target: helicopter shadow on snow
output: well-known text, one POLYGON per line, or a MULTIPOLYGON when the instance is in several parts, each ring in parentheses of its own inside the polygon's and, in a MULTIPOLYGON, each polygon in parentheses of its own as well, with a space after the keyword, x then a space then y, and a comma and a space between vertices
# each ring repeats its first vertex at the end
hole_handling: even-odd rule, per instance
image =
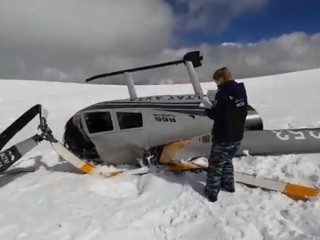
POLYGON ((31 167, 21 167, 8 170, 0 175, 0 188, 1 188, 12 182, 17 179, 23 176, 35 171, 35 169, 32 165, 31 167))
POLYGON ((38 155, 33 157, 28 158, 28 161, 34 161, 32 166, 24 167, 15 167, 6 171, 0 175, 0 188, 1 188, 15 180, 24 176, 28 174, 32 173, 36 171, 42 167, 47 171, 52 172, 62 172, 66 173, 83 174, 81 171, 75 168, 70 164, 69 163, 62 160, 61 158, 59 159, 60 163, 58 163, 52 166, 50 166, 43 161, 43 157, 42 155, 38 155))
POLYGON ((60 157, 59 158, 59 163, 56 163, 52 166, 50 166, 41 159, 43 159, 43 155, 39 155, 37 156, 31 158, 29 158, 34 160, 34 165, 39 168, 42 167, 46 170, 52 172, 59 172, 70 173, 79 174, 83 174, 80 170, 76 168, 69 163, 65 161, 60 157))

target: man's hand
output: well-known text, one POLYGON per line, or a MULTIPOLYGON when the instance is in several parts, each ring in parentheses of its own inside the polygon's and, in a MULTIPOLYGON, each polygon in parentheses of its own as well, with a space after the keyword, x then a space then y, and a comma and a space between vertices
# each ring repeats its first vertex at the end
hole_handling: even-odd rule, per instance
POLYGON ((212 107, 212 103, 209 99, 208 97, 203 97, 203 98, 200 104, 199 103, 199 107, 207 109, 211 109, 212 107))

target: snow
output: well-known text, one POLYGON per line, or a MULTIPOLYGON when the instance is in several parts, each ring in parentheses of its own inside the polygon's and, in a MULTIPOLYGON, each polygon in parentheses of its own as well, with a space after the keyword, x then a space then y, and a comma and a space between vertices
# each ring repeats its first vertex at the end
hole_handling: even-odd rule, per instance
MULTIPOLYGON (((27 172, 16 175, 3 174, 0 178, 0 239, 60 240, 139 239, 176 239, 198 239, 319 239, 320 199, 306 202, 295 201, 282 194, 236 184, 236 194, 221 192, 217 203, 209 203, 202 195, 205 178, 204 174, 185 174, 179 175, 156 173, 140 176, 128 176, 111 179, 105 179, 79 174, 72 166, 58 158, 49 144, 43 143, 23 157, 12 169, 36 166, 38 170, 34 172, 27 172)), ((46 82, 42 81, 2 80, 0 84, 0 130, 4 129, 26 110, 38 102, 50 111, 48 122, 57 138, 61 139, 65 122, 78 110, 95 102, 118 98, 125 98, 129 95, 125 86, 46 82)), ((262 116, 266 128, 310 127, 320 125, 320 113, 318 109, 320 98, 318 93, 320 69, 242 80, 247 86, 250 102, 262 116)), ((266 157, 244 157, 234 160, 235 169, 240 172, 253 173, 264 177, 273 178, 309 186, 320 186, 320 154, 306 154, 266 157)), ((141 96, 152 95, 193 93, 190 83, 177 85, 137 86, 137 93, 141 96)), ((7 146, 36 133, 37 122, 35 119, 15 137, 7 146)), ((204 91, 215 88, 214 83, 202 83, 204 91)))

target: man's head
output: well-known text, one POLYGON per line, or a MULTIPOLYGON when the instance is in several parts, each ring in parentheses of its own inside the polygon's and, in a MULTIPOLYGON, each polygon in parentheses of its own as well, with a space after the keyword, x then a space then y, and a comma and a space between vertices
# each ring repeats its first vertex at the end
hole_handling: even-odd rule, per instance
POLYGON ((223 67, 218 69, 214 72, 213 77, 213 79, 217 85, 221 85, 220 84, 233 79, 231 73, 227 67, 223 67))

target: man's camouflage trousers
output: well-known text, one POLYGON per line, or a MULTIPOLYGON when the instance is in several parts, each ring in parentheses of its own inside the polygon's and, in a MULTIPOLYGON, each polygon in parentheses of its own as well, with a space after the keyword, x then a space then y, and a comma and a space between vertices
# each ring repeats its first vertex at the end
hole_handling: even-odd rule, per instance
POLYGON ((231 143, 213 143, 208 161, 209 163, 208 167, 206 184, 205 189, 205 193, 210 201, 216 201, 221 188, 230 192, 235 192, 234 179, 234 170, 232 160, 234 157, 242 142, 233 142, 231 143))

